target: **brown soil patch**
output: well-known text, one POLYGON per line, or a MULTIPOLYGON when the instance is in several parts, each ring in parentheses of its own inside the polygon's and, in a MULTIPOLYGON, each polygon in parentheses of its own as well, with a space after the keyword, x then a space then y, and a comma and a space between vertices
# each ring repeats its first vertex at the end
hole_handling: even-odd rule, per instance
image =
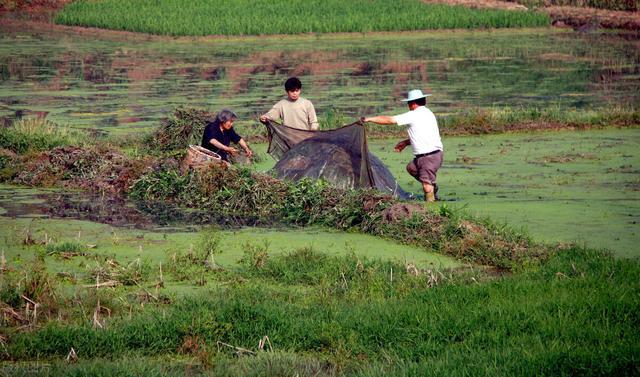
POLYGON ((57 10, 74 0, 7 0, 3 1, 0 1, 0 11, 24 11, 30 13, 48 12, 57 10))
POLYGON ((495 9, 518 10, 527 10, 526 6, 512 2, 501 1, 495 0, 423 0, 424 3, 432 3, 450 5, 457 5, 477 9, 485 8, 486 9, 495 9))
POLYGON ((543 11, 551 17, 553 25, 557 27, 571 27, 583 31, 598 28, 634 30, 640 30, 640 12, 613 11, 590 8, 583 8, 554 6, 552 7, 543 8, 543 11))
POLYGON ((0 1, 0 17, 4 13, 14 13, 26 15, 29 19, 43 21, 49 21, 55 13, 73 0, 7 0, 5 1, 0 1))
POLYGON ((424 207, 423 203, 406 203, 401 202, 393 204, 388 208, 383 211, 382 216, 385 221, 390 222, 394 222, 409 219, 416 215, 423 215, 426 211, 424 207))
MULTIPOLYGON (((613 29, 640 30, 640 12, 617 11, 591 8, 582 7, 560 6, 550 6, 537 9, 549 15, 552 21, 552 25, 559 27, 570 27, 583 31, 600 28, 613 29)), ((434 3, 452 5, 459 5, 477 9, 481 8, 490 9, 521 10, 528 10, 526 6, 512 2, 493 0, 422 0, 426 3, 434 3)))

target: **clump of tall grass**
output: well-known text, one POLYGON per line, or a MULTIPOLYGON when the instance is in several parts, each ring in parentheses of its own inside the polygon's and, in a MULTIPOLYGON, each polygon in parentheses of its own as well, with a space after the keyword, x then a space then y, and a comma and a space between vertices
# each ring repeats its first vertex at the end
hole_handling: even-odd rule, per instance
POLYGON ((45 246, 45 251, 47 255, 83 255, 87 251, 88 247, 80 242, 72 241, 63 241, 65 242, 54 243, 50 243, 45 246))
POLYGON ((214 114, 201 109, 177 107, 171 117, 163 122, 160 127, 151 134, 147 136, 143 142, 148 152, 154 154, 180 153, 184 154, 190 144, 200 145, 204 129, 208 121, 213 120, 214 114))
POLYGON ((54 276, 48 272, 45 264, 41 258, 36 258, 31 264, 22 269, 0 272, 0 305, 3 315, 0 319, 0 325, 5 326, 13 324, 34 326, 43 318, 49 318, 59 310, 61 303, 59 288, 54 276))
POLYGON ((549 106, 544 108, 530 107, 507 107, 483 109, 475 108, 456 114, 438 117, 439 125, 443 134, 484 134, 511 131, 523 131, 543 129, 604 127, 610 126, 619 127, 628 127, 640 124, 640 111, 634 108, 622 107, 615 107, 604 109, 568 109, 557 106, 549 106))
POLYGON ((409 0, 397 0, 393 2, 382 0, 354 0, 347 3, 337 0, 307 0, 283 1, 263 0, 211 1, 199 0, 187 2, 176 0, 151 1, 147 0, 108 0, 97 2, 73 2, 56 15, 55 22, 61 24, 87 26, 168 35, 247 35, 387 31, 465 28, 497 28, 546 26, 550 23, 547 15, 531 12, 517 12, 491 9, 475 10, 463 7, 430 4, 409 0), (232 17, 220 16, 233 13, 232 17))
POLYGON ((87 265, 87 281, 95 284, 98 286, 106 284, 112 285, 139 285, 150 278, 153 268, 148 260, 141 258, 137 258, 127 263, 119 263, 116 259, 107 257, 95 257, 94 262, 87 265))
POLYGON ((175 279, 182 281, 196 278, 197 283, 204 284, 204 274, 210 271, 214 271, 220 269, 214 258, 214 255, 221 253, 220 240, 221 240, 219 231, 214 227, 206 227, 200 231, 196 245, 192 245, 188 250, 167 250, 166 255, 165 266, 175 279))
POLYGON ((43 118, 24 118, 14 122, 10 127, 0 128, 0 149, 6 149, 14 152, 18 154, 48 150, 56 147, 72 145, 82 145, 88 143, 88 136, 71 129, 57 124, 43 118))

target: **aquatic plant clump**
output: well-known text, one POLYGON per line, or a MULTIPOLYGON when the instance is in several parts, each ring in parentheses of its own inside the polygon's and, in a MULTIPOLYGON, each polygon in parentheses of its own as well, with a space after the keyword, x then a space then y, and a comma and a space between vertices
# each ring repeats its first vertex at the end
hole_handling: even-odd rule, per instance
POLYGON ((208 121, 213 120, 214 114, 200 109, 178 107, 170 118, 162 122, 161 126, 154 132, 145 139, 144 144, 148 152, 153 154, 174 152, 183 153, 187 149, 190 144, 200 145, 200 138, 208 121))
POLYGON ((190 35, 248 35, 388 31, 436 29, 533 27, 549 26, 549 17, 541 13, 522 11, 491 10, 487 9, 479 10, 442 5, 426 4, 417 0, 397 0, 392 2, 383 0, 356 0, 348 2, 337 0, 300 0, 290 1, 280 0, 194 1, 172 0, 108 0, 97 2, 78 1, 68 5, 57 15, 55 22, 60 24, 96 27, 173 36, 190 35))

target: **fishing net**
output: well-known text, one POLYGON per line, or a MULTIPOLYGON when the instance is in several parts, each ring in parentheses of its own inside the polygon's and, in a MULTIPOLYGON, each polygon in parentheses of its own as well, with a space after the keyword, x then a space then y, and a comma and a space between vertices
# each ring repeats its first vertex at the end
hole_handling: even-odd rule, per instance
POLYGON ((296 180, 306 177, 317 179, 323 179, 335 186, 343 189, 372 188, 405 199, 411 197, 398 184, 396 180, 385 165, 375 156, 368 151, 365 128, 359 121, 337 129, 324 131, 310 131, 291 128, 269 120, 265 124, 268 131, 269 147, 267 152, 278 161, 274 168, 278 178, 296 180))

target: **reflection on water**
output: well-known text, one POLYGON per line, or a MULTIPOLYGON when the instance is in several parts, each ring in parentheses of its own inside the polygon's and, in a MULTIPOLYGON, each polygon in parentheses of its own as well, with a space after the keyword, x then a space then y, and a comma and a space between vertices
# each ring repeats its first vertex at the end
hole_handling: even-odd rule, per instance
POLYGON ((440 115, 471 107, 563 104, 569 106, 638 105, 640 96, 640 49, 637 35, 593 34, 536 30, 532 31, 437 32, 376 36, 307 36, 292 38, 221 39, 216 41, 191 40, 107 41, 88 36, 51 35, 5 32, 0 36, 0 116, 9 119, 19 112, 44 115, 59 123, 119 132, 154 126, 178 105, 204 107, 213 110, 228 106, 237 111, 245 123, 266 110, 283 95, 282 82, 290 75, 300 75, 304 83, 303 94, 314 102, 320 115, 333 108, 353 117, 361 115, 403 109, 397 99, 409 88, 418 87, 434 93, 430 105, 440 115))
POLYGON ((242 217, 222 216, 205 211, 187 210, 163 203, 132 203, 119 198, 93 195, 79 192, 55 192, 34 190, 20 187, 0 186, 0 216, 15 218, 49 218, 81 220, 107 224, 120 227, 155 230, 160 229, 167 230, 174 229, 183 231, 194 230, 197 225, 204 224, 215 224, 225 229, 232 229, 244 226, 272 226, 273 222, 266 223, 262 220, 250 217, 242 217))

